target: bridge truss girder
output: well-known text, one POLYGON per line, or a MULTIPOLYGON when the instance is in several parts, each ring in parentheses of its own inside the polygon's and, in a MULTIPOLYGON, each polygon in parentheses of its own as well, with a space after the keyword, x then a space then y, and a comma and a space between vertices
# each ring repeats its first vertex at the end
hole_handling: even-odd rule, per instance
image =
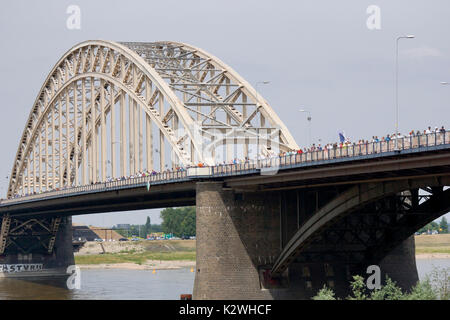
POLYGON ((320 263, 340 262, 350 264, 375 264, 379 262, 397 246, 407 239, 417 230, 450 210, 450 189, 445 189, 450 183, 449 176, 432 178, 419 178, 410 180, 356 185, 342 191, 333 198, 308 214, 305 221, 295 230, 289 240, 283 247, 272 268, 272 275, 277 276, 283 273, 291 263, 297 262, 320 263))
POLYGON ((11 217, 5 214, 2 218, 2 225, 0 237, 0 255, 4 255, 10 252, 25 254, 40 252, 46 254, 51 254, 53 251, 59 226, 61 222, 61 217, 38 218, 34 217, 11 217))
POLYGON ((298 148, 288 130, 264 99, 243 79, 233 70, 218 59, 202 50, 185 44, 172 42, 138 43, 118 43, 106 41, 87 41, 72 48, 59 60, 48 76, 41 89, 27 121, 14 162, 7 195, 24 194, 93 183, 136 173, 145 169, 160 171, 180 165, 192 165, 199 162, 211 164, 217 161, 216 149, 221 145, 228 161, 238 154, 243 157, 253 153, 259 154, 265 146, 276 145, 284 151, 298 148), (252 152, 250 144, 257 139, 258 145, 252 152), (240 145, 241 150, 236 152, 236 144, 240 145))

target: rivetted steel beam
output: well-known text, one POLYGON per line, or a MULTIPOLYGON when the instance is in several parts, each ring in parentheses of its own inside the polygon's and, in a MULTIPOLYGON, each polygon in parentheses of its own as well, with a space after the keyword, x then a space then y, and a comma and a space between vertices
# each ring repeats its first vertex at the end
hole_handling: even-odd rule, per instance
POLYGON ((11 219, 9 215, 10 214, 4 214, 2 218, 2 222, 0 232, 0 254, 1 256, 4 252, 6 247, 8 234, 9 232, 10 225, 11 219))

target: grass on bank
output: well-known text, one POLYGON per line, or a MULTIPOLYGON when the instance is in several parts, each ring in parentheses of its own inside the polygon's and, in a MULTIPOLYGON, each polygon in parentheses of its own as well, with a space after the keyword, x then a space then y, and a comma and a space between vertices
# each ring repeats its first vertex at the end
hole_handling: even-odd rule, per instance
POLYGON ((418 248, 416 246, 416 254, 450 254, 450 246, 446 247, 432 248, 428 248, 424 247, 418 248))
MULTIPOLYGON (((195 261, 196 257, 195 244, 195 240, 155 240, 153 241, 142 241, 121 243, 125 249, 117 253, 90 254, 84 255, 75 255, 75 262, 78 264, 103 264, 128 263, 143 264, 146 260, 173 261, 195 261)), ((108 252, 108 247, 112 243, 103 243, 108 252)))
MULTIPOLYGON (((143 264, 147 260, 173 261, 177 260, 190 261, 195 261, 196 257, 195 246, 195 240, 157 240, 153 241, 145 241, 135 242, 144 246, 144 251, 140 252, 136 250, 122 251, 118 253, 114 253, 79 255, 74 256, 76 264, 102 264, 125 263, 130 263, 143 264)), ((432 254, 439 253, 450 254, 450 234, 440 234, 436 235, 423 235, 415 236, 416 254, 432 254)))
POLYGON ((183 252, 135 252, 129 251, 131 252, 113 253, 109 253, 94 255, 85 255, 75 256, 75 264, 104 264, 125 263, 129 263, 142 264, 149 260, 172 261, 178 260, 187 261, 195 261, 196 257, 196 253, 191 251, 183 252))
POLYGON ((439 253, 450 254, 450 234, 439 234, 437 235, 423 235, 415 236, 416 254, 439 253))
POLYGON ((143 241, 137 242, 143 245, 146 251, 156 252, 179 251, 191 251, 195 252, 196 248, 196 240, 153 240, 151 241, 143 241))

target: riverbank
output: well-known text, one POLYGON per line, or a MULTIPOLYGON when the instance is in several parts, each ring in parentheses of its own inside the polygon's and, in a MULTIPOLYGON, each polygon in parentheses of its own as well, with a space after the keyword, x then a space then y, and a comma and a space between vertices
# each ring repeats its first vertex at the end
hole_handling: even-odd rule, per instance
POLYGON ((75 253, 75 262, 80 268, 87 269, 132 269, 136 270, 157 269, 168 269, 191 268, 195 267, 196 254, 195 251, 195 240, 156 240, 154 241, 139 241, 133 242, 129 241, 119 242, 90 242, 85 244, 79 251, 75 253))
POLYGON ((141 264, 131 263, 123 263, 101 264, 76 264, 81 269, 116 269, 139 270, 168 270, 186 268, 195 268, 195 261, 190 261, 186 260, 184 261, 180 260, 168 261, 148 260, 141 264))
POLYGON ((416 254, 416 260, 419 259, 450 259, 450 254, 442 253, 424 253, 422 254, 416 254))
MULTIPOLYGON (((118 269, 141 270, 165 270, 187 268, 195 268, 196 253, 195 240, 156 240, 150 241, 98 242, 90 242, 85 244, 75 255, 75 261, 78 266, 83 269, 118 269)), ((438 235, 423 235, 415 236, 416 250, 416 259, 422 260, 431 259, 450 259, 450 234, 440 234, 438 235)))

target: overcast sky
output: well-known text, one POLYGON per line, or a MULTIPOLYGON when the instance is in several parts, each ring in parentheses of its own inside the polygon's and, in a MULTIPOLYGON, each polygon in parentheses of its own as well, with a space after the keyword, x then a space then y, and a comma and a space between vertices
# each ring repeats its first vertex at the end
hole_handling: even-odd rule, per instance
MULTIPOLYGON (((202 48, 223 60, 251 83, 267 80, 270 84, 259 87, 259 91, 278 114, 301 147, 307 143, 307 122, 305 113, 299 113, 299 108, 308 109, 312 115, 312 141, 336 142, 338 130, 343 130, 353 139, 381 136, 394 131, 395 104, 394 93, 395 39, 399 35, 414 34, 417 38, 400 41, 399 70, 400 132, 407 132, 413 129, 423 129, 430 125, 450 127, 450 86, 439 85, 441 81, 450 81, 450 42, 447 34, 450 29, 450 2, 446 0, 425 0, 367 1, 363 0, 321 1, 250 1, 238 0, 216 1, 209 0, 171 1, 98 0, 94 1, 42 1, 8 0, 3 2, 0 14, 1 57, 0 62, 0 86, 1 106, 0 129, 2 156, 0 160, 0 192, 4 195, 7 189, 7 181, 25 122, 40 88, 48 73, 60 57, 74 45, 82 41, 96 39, 151 42, 161 40, 181 41, 202 48), (66 22, 70 15, 65 12, 69 5, 78 5, 81 10, 81 29, 67 29, 66 22), (370 15, 366 11, 371 4, 380 7, 380 29, 369 30, 366 23, 370 15)), ((159 209, 146 211, 79 216, 74 218, 74 222, 105 226, 121 223, 144 223, 147 215, 151 216, 153 222, 159 222, 159 209)))

